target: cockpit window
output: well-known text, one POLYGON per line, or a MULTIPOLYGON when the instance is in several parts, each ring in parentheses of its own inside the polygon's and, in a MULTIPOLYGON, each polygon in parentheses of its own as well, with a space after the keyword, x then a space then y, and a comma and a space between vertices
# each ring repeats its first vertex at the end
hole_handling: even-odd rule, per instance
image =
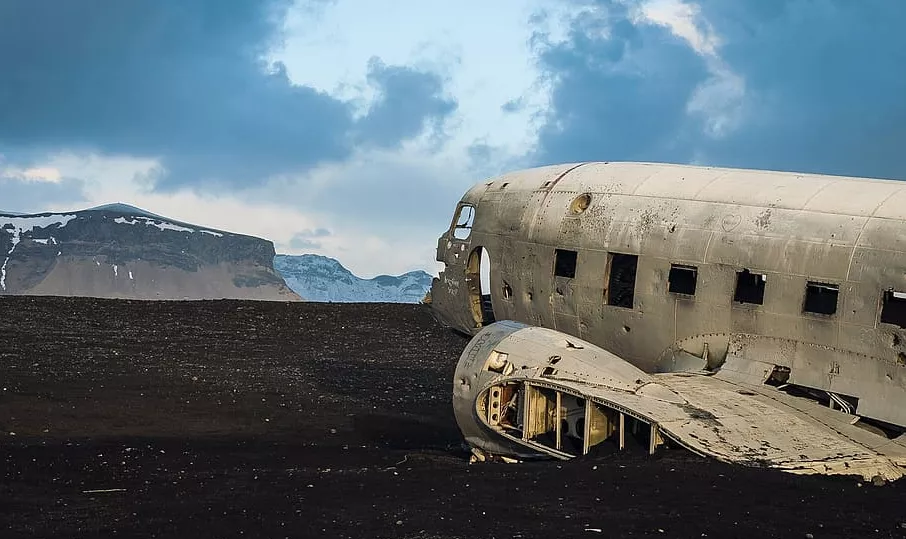
POLYGON ((474 218, 474 207, 470 205, 462 205, 459 209, 455 220, 455 224, 453 234, 456 239, 464 240, 468 238, 470 235, 474 218))

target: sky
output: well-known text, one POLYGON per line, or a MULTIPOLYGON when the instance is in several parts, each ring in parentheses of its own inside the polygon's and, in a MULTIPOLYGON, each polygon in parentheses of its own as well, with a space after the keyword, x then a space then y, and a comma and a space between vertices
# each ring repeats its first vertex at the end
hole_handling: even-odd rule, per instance
POLYGON ((122 201, 185 222, 268 238, 279 253, 331 255, 362 277, 421 269, 437 274, 436 240, 448 226, 456 203, 469 186, 508 170, 575 161, 652 161, 906 179, 906 31, 906 2, 899 0, 559 0, 458 1, 414 0, 156 0, 69 2, 54 0, 0 0, 0 211, 65 211, 122 201))

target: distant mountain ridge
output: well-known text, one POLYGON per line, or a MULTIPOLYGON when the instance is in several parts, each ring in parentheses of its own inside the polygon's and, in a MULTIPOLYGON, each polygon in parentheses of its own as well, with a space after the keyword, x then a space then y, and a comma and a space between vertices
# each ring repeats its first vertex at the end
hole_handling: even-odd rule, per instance
POLYGON ((126 204, 110 204, 84 210, 58 213, 47 212, 34 214, 0 213, 0 294, 79 296, 136 299, 220 299, 301 300, 287 286, 273 268, 274 247, 272 242, 260 238, 217 230, 166 218, 126 204))
POLYGON ((291 289, 308 301, 333 302, 366 302, 417 303, 423 300, 431 286, 432 276, 426 272, 419 270, 410 272, 397 276, 381 275, 368 280, 356 276, 335 259, 314 254, 296 255, 276 255, 274 259, 274 267, 291 289))

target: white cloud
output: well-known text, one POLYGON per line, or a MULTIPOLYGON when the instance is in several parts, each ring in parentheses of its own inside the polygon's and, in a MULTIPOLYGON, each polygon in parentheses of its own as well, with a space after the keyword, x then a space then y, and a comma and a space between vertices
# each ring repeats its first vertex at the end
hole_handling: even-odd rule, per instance
POLYGON ((721 40, 710 23, 703 17, 697 4, 680 0, 648 0, 640 5, 636 14, 638 20, 666 27, 676 36, 686 41, 690 47, 705 59, 710 75, 696 90, 687 105, 687 112, 702 118, 706 135, 716 138, 723 137, 740 125, 744 115, 744 100, 746 96, 746 86, 744 77, 734 72, 724 61, 720 55, 721 40))
POLYGON ((533 29, 528 22, 531 15, 549 3, 544 0, 520 0, 513 2, 491 2, 479 0, 463 0, 459 2, 427 2, 423 0, 398 0, 390 3, 365 0, 337 0, 329 4, 314 18, 303 0, 287 19, 285 48, 273 53, 271 59, 282 61, 294 82, 312 86, 344 99, 359 99, 364 108, 372 97, 365 81, 368 58, 379 55, 386 64, 408 65, 437 72, 448 78, 447 89, 460 103, 454 122, 459 125, 448 147, 462 149, 478 139, 515 153, 523 153, 535 143, 533 115, 547 105, 546 89, 537 85, 538 74, 529 44, 533 29), (524 107, 517 112, 505 113, 500 109, 506 102, 524 97, 524 107))
POLYGON ((640 5, 640 15, 649 22, 669 28, 673 34, 687 41, 694 50, 704 56, 716 56, 720 41, 710 24, 701 17, 699 7, 695 4, 687 3, 680 0, 650 0, 640 5))
POLYGON ((25 168, 10 166, 3 166, 0 162, 0 178, 9 178, 31 182, 39 182, 58 183, 63 179, 60 171, 52 167, 35 167, 25 168))
MULTIPOLYGON (((397 185, 381 185, 381 179, 405 171, 413 172, 417 178, 420 163, 410 161, 411 157, 396 154, 362 155, 343 165, 326 166, 300 178, 288 178, 274 184, 246 190, 238 193, 202 194, 187 189, 170 193, 156 192, 150 189, 149 178, 162 170, 156 160, 92 154, 63 153, 51 157, 35 169, 53 169, 63 178, 77 178, 84 181, 84 198, 75 208, 68 202, 44 209, 51 211, 67 211, 116 202, 124 202, 172 219, 207 227, 264 238, 273 241, 278 253, 296 254, 311 252, 336 258, 357 275, 369 277, 384 273, 397 274, 421 268, 431 272, 437 271, 434 253, 437 238, 451 216, 437 213, 438 219, 424 219, 418 226, 406 225, 405 216, 384 215, 381 219, 380 212, 402 212, 427 191, 416 188, 396 194, 397 185), (318 238, 319 248, 304 251, 290 248, 291 239, 302 230, 329 229, 330 235, 318 238), (362 196, 350 199, 345 212, 341 203, 319 211, 316 206, 329 197, 346 197, 357 191, 362 196), (380 208, 396 198, 400 206, 380 208), (369 203, 373 204, 376 218, 367 212, 369 203)), ((450 200, 435 200, 445 213, 452 210, 460 194, 463 177, 458 175, 447 187, 450 200)), ((439 163, 434 170, 436 174, 443 166, 439 163)))
POLYGON ((485 178, 473 170, 468 150, 477 140, 493 148, 495 160, 502 162, 530 151, 536 142, 539 117, 548 107, 550 89, 540 77, 530 39, 540 29, 557 37, 568 23, 569 4, 544 0, 433 2, 399 0, 391 3, 362 0, 299 1, 286 20, 284 45, 268 59, 283 62, 292 80, 358 103, 364 111, 373 96, 366 82, 367 60, 376 55, 387 64, 405 65, 437 72, 446 79, 445 89, 460 105, 451 123, 456 127, 440 151, 431 151, 431 140, 416 140, 396 152, 359 152, 345 163, 322 166, 303 176, 275 177, 263 186, 216 194, 202 194, 185 189, 171 193, 153 192, 153 178, 165 172, 157 160, 69 153, 53 156, 40 163, 40 170, 57 170, 60 177, 85 180, 85 206, 125 202, 165 216, 195 224, 267 238, 274 242, 278 252, 295 254, 290 241, 300 231, 328 228, 332 234, 318 238, 314 252, 334 257, 363 278, 383 273, 399 273, 419 268, 436 271, 435 253, 437 238, 449 222, 453 208, 466 189, 485 178), (550 14, 541 27, 529 21, 541 9, 550 14), (508 112, 501 107, 518 99, 520 106, 508 112))

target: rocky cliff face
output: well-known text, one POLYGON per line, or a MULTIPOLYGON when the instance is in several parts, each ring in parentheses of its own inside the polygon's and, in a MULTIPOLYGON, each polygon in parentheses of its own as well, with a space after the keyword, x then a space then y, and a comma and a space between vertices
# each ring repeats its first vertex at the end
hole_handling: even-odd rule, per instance
POLYGON ((356 276, 334 259, 321 256, 308 254, 299 256, 277 255, 274 261, 274 267, 283 277, 289 287, 309 301, 417 303, 423 299, 431 285, 432 276, 423 271, 414 271, 398 276, 383 275, 370 279, 363 279, 356 276))
POLYGON ((274 245, 267 240, 200 227, 167 219, 126 205, 111 205, 87 210, 56 214, 0 214, 0 294, 49 295, 142 299, 221 299, 300 300, 273 269, 274 245))

